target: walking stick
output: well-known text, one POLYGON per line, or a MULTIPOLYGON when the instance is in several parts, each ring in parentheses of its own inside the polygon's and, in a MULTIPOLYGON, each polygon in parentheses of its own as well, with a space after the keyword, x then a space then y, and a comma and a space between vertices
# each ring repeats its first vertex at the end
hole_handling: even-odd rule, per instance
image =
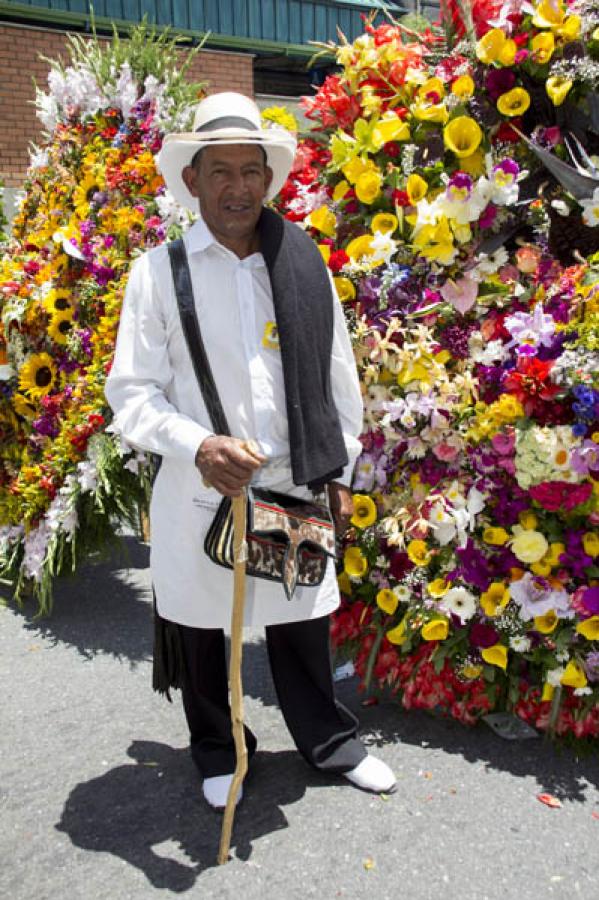
POLYGON ((231 650, 229 672, 229 679, 231 695, 231 711, 232 729, 236 753, 236 767, 228 795, 224 815, 218 857, 218 864, 225 864, 228 859, 233 822, 237 797, 248 767, 248 759, 243 720, 243 693, 241 675, 242 643, 242 634, 244 614, 246 566, 247 551, 246 540, 246 521, 247 495, 244 491, 240 496, 232 498, 234 534, 234 593, 231 626, 231 650))

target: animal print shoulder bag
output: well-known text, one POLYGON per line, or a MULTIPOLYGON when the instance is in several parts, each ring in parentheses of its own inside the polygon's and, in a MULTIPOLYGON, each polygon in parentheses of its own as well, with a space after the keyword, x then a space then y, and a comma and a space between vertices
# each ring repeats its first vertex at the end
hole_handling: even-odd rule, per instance
MULTIPOLYGON (((248 516, 246 537, 248 548, 247 575, 281 582, 288 600, 292 599, 296 586, 318 586, 324 578, 328 556, 335 557, 335 536, 332 518, 325 496, 306 501, 289 495, 249 485, 248 490, 248 516)), ((167 244, 181 323, 201 391, 216 434, 229 435, 230 431, 212 374, 201 335, 194 302, 193 291, 185 247, 181 239, 167 244)), ((204 550, 212 561, 227 568, 233 569, 233 526, 231 498, 224 496, 205 539, 204 550)))

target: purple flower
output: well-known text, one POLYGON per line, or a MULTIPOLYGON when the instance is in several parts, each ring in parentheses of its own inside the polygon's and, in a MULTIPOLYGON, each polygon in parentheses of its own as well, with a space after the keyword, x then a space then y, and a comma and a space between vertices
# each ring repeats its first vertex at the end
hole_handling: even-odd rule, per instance
POLYGON ((479 228, 484 229, 490 228, 493 224, 495 220, 497 213, 497 208, 494 204, 490 203, 483 211, 479 219, 479 228))
POLYGON ((599 587, 591 587, 586 590, 582 598, 582 603, 589 615, 599 615, 599 587))
POLYGON ((470 629, 469 640, 474 647, 485 648, 491 647, 499 641, 499 634, 491 625, 476 621, 470 629))
POLYGON ((485 85, 488 92, 493 101, 496 101, 500 96, 513 88, 516 82, 516 77, 513 71, 507 68, 489 70, 485 80, 485 85))
POLYGON ((591 651, 584 662, 584 667, 588 680, 592 682, 595 682, 599 681, 599 651, 591 651))

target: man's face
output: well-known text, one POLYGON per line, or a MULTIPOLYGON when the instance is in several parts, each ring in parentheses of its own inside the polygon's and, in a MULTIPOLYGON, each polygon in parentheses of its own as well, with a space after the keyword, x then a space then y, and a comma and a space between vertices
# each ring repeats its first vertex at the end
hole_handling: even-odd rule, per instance
POLYGON ((245 242, 252 240, 265 198, 272 179, 273 172, 265 163, 263 150, 258 146, 241 144, 212 146, 203 149, 195 165, 186 167, 183 171, 183 179, 191 194, 199 199, 200 211, 205 223, 220 242, 234 250, 245 242))

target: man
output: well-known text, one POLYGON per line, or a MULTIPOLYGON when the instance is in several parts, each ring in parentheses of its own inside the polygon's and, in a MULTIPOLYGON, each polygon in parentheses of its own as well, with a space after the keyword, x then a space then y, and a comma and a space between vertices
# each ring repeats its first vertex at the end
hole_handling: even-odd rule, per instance
MULTIPOLYGON (((203 552, 204 539, 222 495, 237 496, 250 482, 305 498, 313 496, 310 487, 326 484, 337 529, 343 531, 353 510, 348 482, 361 444, 362 406, 356 371, 341 308, 317 248, 304 232, 262 206, 283 186, 295 154, 295 139, 281 129, 263 129, 257 105, 242 95, 223 92, 199 103, 192 133, 167 136, 158 163, 174 198, 202 215, 185 236, 197 315, 218 392, 233 436, 214 435, 182 331, 166 247, 155 248, 133 264, 124 302, 114 363, 106 388, 117 428, 132 445, 159 454, 163 460, 154 487, 151 509, 151 566, 159 621, 166 621, 181 650, 183 703, 190 730, 192 755, 201 773, 205 799, 215 808, 224 808, 235 765, 228 696, 224 633, 230 624, 233 575, 215 564, 203 552)), ((320 770, 341 774, 360 788, 377 792, 393 790, 395 779, 387 765, 368 755, 357 737, 357 721, 334 697, 328 638, 329 616, 340 600, 331 560, 319 587, 301 587, 288 602, 280 583, 248 578, 245 624, 264 625, 271 670, 281 709, 296 745, 308 762, 320 770)), ((250 760, 256 746, 255 736, 245 729, 250 760)))

